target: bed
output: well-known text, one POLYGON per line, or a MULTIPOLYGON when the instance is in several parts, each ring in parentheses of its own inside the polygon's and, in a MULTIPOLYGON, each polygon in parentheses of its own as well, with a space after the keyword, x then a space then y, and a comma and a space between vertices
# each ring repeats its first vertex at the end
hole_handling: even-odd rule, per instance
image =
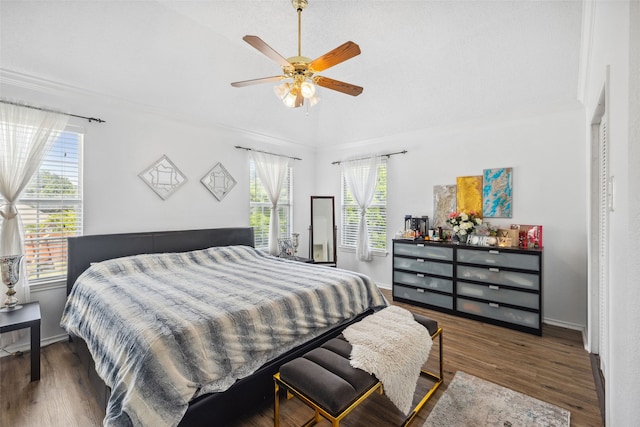
POLYGON ((253 230, 249 228, 214 229, 86 236, 70 238, 68 244, 67 302, 62 322, 87 370, 97 398, 106 411, 105 424, 109 426, 132 425, 177 425, 184 426, 225 425, 257 405, 270 403, 273 395, 272 376, 281 365, 336 336, 347 326, 388 303, 370 278, 353 272, 271 257, 253 248, 253 230))

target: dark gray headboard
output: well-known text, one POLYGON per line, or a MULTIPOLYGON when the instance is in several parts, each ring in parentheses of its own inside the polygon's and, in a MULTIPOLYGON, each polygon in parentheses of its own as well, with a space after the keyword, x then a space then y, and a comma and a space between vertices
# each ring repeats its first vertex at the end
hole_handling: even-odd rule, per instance
POLYGON ((244 227, 240 228, 227 228, 175 231, 168 231, 81 236, 68 238, 67 295, 70 292, 78 276, 88 268, 91 263, 127 256, 150 253, 181 252, 204 249, 211 247, 237 245, 254 246, 254 233, 252 227, 244 227))

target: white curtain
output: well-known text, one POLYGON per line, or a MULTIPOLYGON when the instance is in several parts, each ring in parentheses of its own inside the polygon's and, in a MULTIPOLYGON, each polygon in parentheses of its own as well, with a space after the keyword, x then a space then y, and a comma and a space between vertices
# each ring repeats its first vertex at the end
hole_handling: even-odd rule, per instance
POLYGON ((255 164, 256 171, 266 191, 272 205, 271 207, 269 235, 269 253, 277 256, 279 253, 278 241, 279 233, 279 218, 277 208, 278 201, 282 187, 285 181, 286 176, 291 160, 287 157, 273 155, 255 151, 251 151, 250 153, 255 164))
MULTIPOLYGON (((0 103, 0 197, 0 214, 2 218, 2 224, 0 228, 0 255, 11 255, 24 254, 24 239, 22 221, 17 204, 23 191, 35 173, 39 170, 42 160, 55 140, 64 129, 68 120, 68 116, 4 103, 0 103)), ((29 286, 26 278, 25 261, 23 257, 20 273, 21 279, 15 288, 19 302, 29 302, 29 286)))
POLYGON ((358 259, 369 262, 372 258, 369 243, 368 227, 366 221, 366 213, 368 208, 372 203, 375 192, 378 176, 378 171, 381 160, 381 156, 373 156, 369 158, 346 161, 341 163, 341 168, 348 187, 355 199, 360 209, 360 216, 358 230, 358 236, 356 248, 356 255, 358 259))

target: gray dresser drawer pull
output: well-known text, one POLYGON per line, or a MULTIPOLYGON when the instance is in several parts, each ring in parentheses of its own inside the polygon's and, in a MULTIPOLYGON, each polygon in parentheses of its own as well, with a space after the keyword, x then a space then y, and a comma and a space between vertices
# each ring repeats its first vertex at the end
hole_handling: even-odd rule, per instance
POLYGON ((495 303, 489 303, 489 306, 494 308, 498 308, 500 307, 499 304, 495 303))
POLYGON ((419 273, 415 274, 417 275, 417 277, 423 278, 425 277, 424 274, 419 273))
POLYGON ((424 262, 424 259, 416 259, 417 262, 424 262))
POLYGON ((489 268, 489 271, 494 272, 498 272, 501 271, 497 268, 489 268))
POLYGON ((419 293, 424 293, 424 289, 421 289, 419 288, 415 290, 419 293))
POLYGON ((424 244, 417 244, 417 247, 424 247, 424 244))
POLYGON ((489 289, 495 290, 499 290, 500 288, 499 286, 493 285, 489 285, 489 289))
POLYGON ((500 251, 496 250, 489 250, 488 253, 493 254, 500 254, 500 251))

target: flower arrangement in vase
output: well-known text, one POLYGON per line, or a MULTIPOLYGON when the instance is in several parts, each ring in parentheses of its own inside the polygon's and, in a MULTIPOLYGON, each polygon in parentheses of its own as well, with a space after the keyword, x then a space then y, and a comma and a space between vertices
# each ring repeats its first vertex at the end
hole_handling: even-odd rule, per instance
POLYGON ((477 226, 482 225, 482 219, 478 217, 474 210, 468 213, 462 212, 454 212, 450 213, 447 222, 452 226, 453 232, 457 235, 460 242, 465 243, 469 235, 473 233, 477 226))

